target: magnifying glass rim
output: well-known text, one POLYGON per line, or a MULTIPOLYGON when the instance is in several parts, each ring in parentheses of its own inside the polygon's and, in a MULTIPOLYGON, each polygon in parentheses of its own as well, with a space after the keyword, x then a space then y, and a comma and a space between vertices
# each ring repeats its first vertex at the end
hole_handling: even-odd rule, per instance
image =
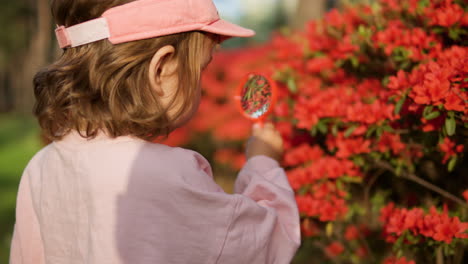
POLYGON ((247 74, 246 75, 242 80, 236 91, 235 101, 239 111, 241 112, 243 116, 250 120, 256 121, 259 122, 263 121, 267 116, 273 112, 275 104, 276 104, 278 93, 278 89, 275 81, 274 81, 270 78, 269 78, 267 74, 263 74, 259 72, 251 72, 247 74), (261 76, 266 79, 271 88, 272 95, 269 109, 262 115, 259 117, 253 117, 247 114, 243 108, 242 107, 242 92, 247 82, 252 75, 257 76, 261 76))

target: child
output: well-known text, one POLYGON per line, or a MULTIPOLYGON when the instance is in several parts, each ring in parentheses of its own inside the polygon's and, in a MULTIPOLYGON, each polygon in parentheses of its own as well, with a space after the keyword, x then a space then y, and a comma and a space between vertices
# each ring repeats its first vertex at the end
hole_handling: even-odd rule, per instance
POLYGON ((284 172, 276 162, 282 151, 281 137, 271 124, 255 127, 246 152, 248 160, 235 182, 235 195, 225 194, 213 180, 210 165, 201 155, 189 150, 152 143, 157 137, 166 135, 189 120, 197 109, 201 93, 199 84, 201 71, 210 63, 213 50, 220 40, 235 36, 244 37, 253 36, 253 32, 219 19, 217 11, 211 0, 52 0, 52 12, 58 25, 57 36, 64 53, 59 60, 37 74, 34 80, 36 98, 35 113, 44 134, 53 142, 37 153, 25 169, 19 188, 15 227, 11 250, 10 264, 85 264, 200 263, 233 263, 250 264, 290 262, 300 243, 299 216, 293 193, 284 172))

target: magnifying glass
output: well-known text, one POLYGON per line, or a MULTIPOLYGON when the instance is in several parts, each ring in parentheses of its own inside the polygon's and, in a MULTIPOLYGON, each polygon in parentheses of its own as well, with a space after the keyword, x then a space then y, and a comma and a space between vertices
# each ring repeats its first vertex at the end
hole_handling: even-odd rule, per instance
POLYGON ((239 86, 236 92, 235 100, 240 112, 247 118, 257 123, 262 124, 267 117, 272 112, 277 99, 277 88, 275 82, 263 75, 255 73, 249 73, 244 79, 239 86))

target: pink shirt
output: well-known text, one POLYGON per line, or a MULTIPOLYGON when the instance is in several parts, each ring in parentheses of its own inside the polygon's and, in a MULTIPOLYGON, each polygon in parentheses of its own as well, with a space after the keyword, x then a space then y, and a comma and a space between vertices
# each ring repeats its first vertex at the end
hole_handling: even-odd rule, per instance
POLYGON ((90 140, 83 139, 76 133, 72 133, 62 140, 49 145, 35 155, 26 168, 22 177, 17 200, 16 221, 10 257, 10 264, 114 264, 125 263, 132 264, 157 263, 204 264, 213 263, 230 264, 290 263, 300 243, 299 215, 293 192, 282 169, 277 162, 264 156, 252 157, 240 172, 235 184, 235 194, 226 194, 213 180, 210 164, 199 154, 186 149, 174 148, 129 137, 110 138, 103 136, 90 140))

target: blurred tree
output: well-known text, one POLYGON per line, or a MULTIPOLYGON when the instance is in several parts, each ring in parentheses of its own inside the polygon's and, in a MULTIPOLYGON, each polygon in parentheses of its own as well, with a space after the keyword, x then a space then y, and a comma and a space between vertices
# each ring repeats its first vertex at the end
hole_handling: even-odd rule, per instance
POLYGON ((32 7, 36 9, 32 34, 25 52, 18 55, 20 59, 18 63, 20 67, 12 70, 11 75, 13 78, 12 84, 15 100, 14 102, 15 110, 21 112, 31 112, 34 101, 34 98, 32 86, 32 81, 33 77, 38 70, 46 64, 50 54, 51 48, 52 25, 51 22, 52 19, 50 14, 48 0, 37 0, 33 2, 32 7))
POLYGON ((49 9, 48 0, 19 0, 15 1, 5 0, 0 0, 2 7, 0 10, 0 22, 4 27, 0 34, 0 112, 13 111, 27 113, 31 112, 34 101, 32 85, 32 78, 39 68, 45 65, 51 53, 52 37, 52 32, 51 15, 49 9))
MULTIPOLYGON (((297 10, 296 14, 292 18, 291 23, 291 27, 296 28, 302 28, 306 22, 311 20, 321 18, 325 12, 329 3, 332 3, 332 1, 322 0, 298 0, 297 6, 297 10)), ((281 0, 284 1, 289 1, 287 0, 281 0)))
POLYGON ((34 12, 28 8, 27 1, 23 0, 16 1, 0 0, 0 4, 2 7, 0 10, 0 22, 2 26, 2 30, 0 32, 0 112, 11 110, 13 107, 13 99, 12 90, 10 84, 10 77, 8 73, 11 67, 11 62, 14 58, 14 54, 26 48, 27 44, 28 30, 30 27, 29 18, 34 12))

